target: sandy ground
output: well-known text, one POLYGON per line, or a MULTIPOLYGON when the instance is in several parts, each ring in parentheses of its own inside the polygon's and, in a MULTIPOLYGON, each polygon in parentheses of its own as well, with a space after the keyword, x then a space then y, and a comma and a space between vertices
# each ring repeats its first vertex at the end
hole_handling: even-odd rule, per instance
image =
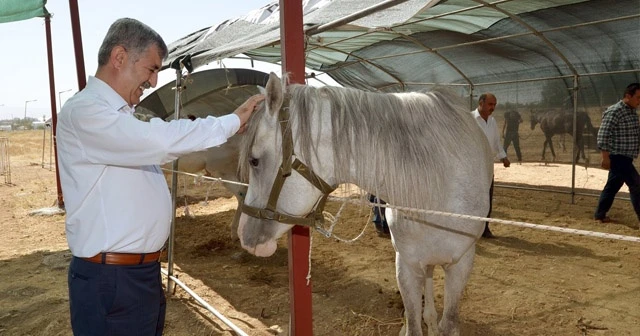
MULTIPOLYGON (((636 243, 519 228, 500 224, 491 224, 497 239, 479 241, 474 269, 460 306, 462 335, 640 335, 640 244, 636 243)), ((11 184, 0 185, 0 203, 5 209, 0 215, 0 335, 70 335, 66 279, 69 254, 65 240, 63 216, 31 216, 30 211, 51 206, 56 197, 55 173, 48 166, 48 150, 42 168, 42 130, 0 134, 11 139, 11 184)), ((176 227, 176 272, 179 278, 249 335, 287 335, 289 303, 286 238, 272 258, 258 258, 246 254, 229 237, 228 225, 235 211, 235 199, 218 184, 201 183, 196 186, 191 179, 185 177, 176 227)), ((395 278, 393 249, 388 238, 379 236, 368 222, 369 209, 355 205, 346 207, 334 232, 343 238, 354 238, 365 227, 364 236, 350 245, 313 233, 312 266, 314 335, 397 335, 401 327, 402 305, 395 278)), ((617 200, 610 214, 617 223, 601 225, 591 219, 597 198, 581 194, 598 194, 606 179, 606 170, 576 167, 576 187, 580 193, 573 202, 567 188, 571 185, 571 167, 559 164, 526 163, 506 168, 496 165, 496 187, 493 216, 497 218, 639 237, 637 220, 627 200, 617 200), (517 189, 513 186, 555 189, 556 193, 517 189)), ((231 330, 179 288, 169 298, 165 335, 232 335, 231 330)), ((436 273, 437 309, 442 310, 442 271, 436 273)), ((329 202, 326 209, 335 215, 340 204, 329 202)))

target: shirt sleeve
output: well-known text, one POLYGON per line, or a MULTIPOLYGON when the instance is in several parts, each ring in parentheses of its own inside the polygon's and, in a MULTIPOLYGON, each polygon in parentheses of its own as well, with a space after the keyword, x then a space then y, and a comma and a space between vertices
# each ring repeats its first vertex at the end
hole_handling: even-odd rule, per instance
POLYGON ((193 121, 185 119, 175 120, 168 122, 156 118, 148 122, 141 121, 129 114, 116 111, 108 106, 85 101, 74 106, 68 115, 70 123, 77 138, 78 145, 89 162, 103 164, 127 166, 154 165, 161 164, 171 161, 184 154, 220 145, 226 142, 229 137, 236 133, 240 126, 240 121, 236 114, 231 114, 220 117, 209 117, 193 121))
POLYGON ((617 122, 616 115, 613 110, 608 110, 604 112, 602 121, 597 136, 597 145, 600 150, 604 151, 611 152, 612 147, 611 143, 612 139, 612 132, 617 122))
POLYGON ((497 156, 498 159, 501 160, 507 157, 507 155, 505 151, 500 142, 500 137, 498 133, 496 132, 494 137, 493 138, 494 143, 493 147, 498 149, 497 156))

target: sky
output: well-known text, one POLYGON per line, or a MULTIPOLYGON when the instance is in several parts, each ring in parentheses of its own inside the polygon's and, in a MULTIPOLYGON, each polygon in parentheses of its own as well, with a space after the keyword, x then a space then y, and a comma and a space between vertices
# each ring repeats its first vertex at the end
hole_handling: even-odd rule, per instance
MULTIPOLYGON (((103 2, 92 0, 78 0, 79 14, 86 76, 94 75, 97 68, 97 51, 110 25, 119 18, 130 17, 142 21, 158 32, 168 44, 195 31, 220 23, 227 19, 240 17, 273 1, 270 0, 187 0, 179 1, 157 0, 111 0, 103 2)), ((51 114, 45 28, 44 18, 34 18, 27 20, 0 24, 0 40, 3 46, 0 53, 0 63, 2 67, 0 78, 0 120, 24 117, 26 108, 26 116, 41 120, 50 118, 51 114)), ((56 100, 60 98, 62 104, 78 90, 69 5, 68 0, 48 0, 45 6, 52 15, 51 22, 56 100)), ((160 72, 159 85, 175 79, 175 71, 170 69, 160 72)), ((224 61, 226 67, 251 67, 250 61, 224 61)), ((266 66, 255 68, 262 71, 275 71, 279 74, 279 67, 266 66)))

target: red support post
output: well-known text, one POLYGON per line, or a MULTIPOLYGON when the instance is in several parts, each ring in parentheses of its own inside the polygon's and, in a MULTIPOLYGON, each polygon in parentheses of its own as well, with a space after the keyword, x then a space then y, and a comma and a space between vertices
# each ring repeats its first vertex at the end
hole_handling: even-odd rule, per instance
MULTIPOLYGON (((289 234, 289 246, 288 251, 289 273, 290 315, 289 336, 306 336, 313 335, 312 299, 311 282, 307 283, 307 275, 310 268, 309 262, 310 236, 309 228, 295 225, 289 234)), ((289 82, 305 84, 305 59, 302 2, 301 0, 280 0, 280 24, 283 73, 289 73, 289 82)))
MULTIPOLYGON (((46 41, 49 75, 50 97, 51 106, 52 124, 52 135, 55 158, 57 158, 57 153, 56 136, 57 116, 56 99, 55 86, 54 67, 53 63, 52 40, 51 33, 50 14, 46 14, 45 19, 46 41)), ((64 201, 61 186, 58 165, 57 159, 55 161, 55 167, 57 191, 57 205, 60 209, 64 209, 64 201)))
POLYGON ((86 85, 86 76, 84 64, 84 60, 82 42, 78 5, 77 0, 69 0, 70 13, 74 46, 76 67, 77 75, 78 87, 78 91, 82 90, 86 85))

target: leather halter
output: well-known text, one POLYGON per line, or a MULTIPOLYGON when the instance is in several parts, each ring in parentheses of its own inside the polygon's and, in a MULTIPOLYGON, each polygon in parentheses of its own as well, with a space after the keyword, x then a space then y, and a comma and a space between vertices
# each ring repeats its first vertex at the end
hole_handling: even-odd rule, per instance
POLYGON ((315 222, 324 223, 324 217, 322 213, 328 196, 336 188, 331 186, 318 176, 306 165, 297 158, 294 159, 292 134, 289 125, 290 114, 289 113, 289 96, 286 94, 282 105, 278 113, 278 119, 282 135, 282 152, 283 158, 273 183, 267 204, 265 208, 259 208, 250 206, 243 202, 241 209, 245 214, 259 219, 272 220, 285 224, 291 224, 312 227, 316 227, 315 222), (324 194, 317 202, 313 210, 305 216, 294 216, 278 212, 276 209, 279 197, 286 178, 291 175, 292 169, 296 171, 314 186, 324 194))

